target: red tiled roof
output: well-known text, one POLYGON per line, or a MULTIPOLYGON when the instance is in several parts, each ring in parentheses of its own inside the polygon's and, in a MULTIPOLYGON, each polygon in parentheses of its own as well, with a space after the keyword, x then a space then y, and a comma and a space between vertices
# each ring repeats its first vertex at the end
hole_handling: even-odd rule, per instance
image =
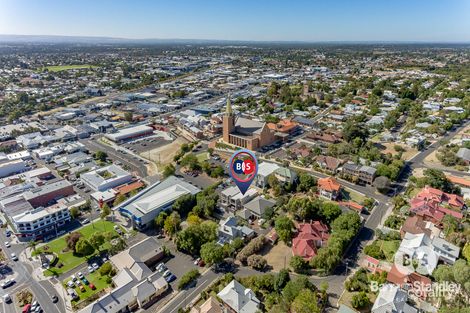
POLYGON ((328 227, 324 224, 319 221, 315 221, 312 223, 303 223, 298 225, 298 235, 293 239, 292 246, 293 255, 300 256, 306 260, 309 260, 316 255, 318 246, 322 246, 329 238, 328 227))
POLYGON ((470 187, 470 180, 464 178, 448 175, 450 176, 446 176, 448 180, 452 183, 457 184, 468 187, 470 187))
POLYGON ((145 186, 143 182, 139 181, 138 181, 131 183, 131 184, 119 186, 113 189, 116 191, 116 192, 122 195, 124 195, 134 190, 136 190, 144 186, 145 186))
POLYGON ((318 188, 325 190, 329 192, 333 192, 334 191, 339 192, 341 186, 334 177, 326 177, 326 178, 322 178, 318 179, 318 188))

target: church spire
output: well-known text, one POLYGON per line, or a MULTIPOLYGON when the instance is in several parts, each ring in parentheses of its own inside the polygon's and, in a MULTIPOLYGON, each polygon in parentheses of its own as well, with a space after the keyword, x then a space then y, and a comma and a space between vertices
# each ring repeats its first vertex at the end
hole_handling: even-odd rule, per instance
POLYGON ((230 94, 228 94, 227 98, 226 109, 225 114, 228 115, 232 115, 233 113, 231 105, 230 96, 230 94))

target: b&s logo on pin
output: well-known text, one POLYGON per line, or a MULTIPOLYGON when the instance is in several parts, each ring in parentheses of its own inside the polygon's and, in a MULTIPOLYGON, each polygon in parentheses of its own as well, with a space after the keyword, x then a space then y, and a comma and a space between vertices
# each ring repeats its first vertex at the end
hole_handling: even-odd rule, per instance
POLYGON ((246 150, 237 150, 232 156, 230 162, 230 175, 242 194, 245 194, 252 182, 256 176, 258 168, 258 164, 255 156, 252 151, 246 150))

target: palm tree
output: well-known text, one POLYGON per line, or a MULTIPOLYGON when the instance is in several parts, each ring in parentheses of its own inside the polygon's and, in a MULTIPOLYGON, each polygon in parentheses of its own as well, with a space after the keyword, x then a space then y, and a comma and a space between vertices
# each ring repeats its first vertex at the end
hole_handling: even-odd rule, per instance
POLYGON ((35 252, 36 252, 36 247, 38 243, 37 241, 33 240, 31 241, 29 241, 28 246, 30 248, 35 252))

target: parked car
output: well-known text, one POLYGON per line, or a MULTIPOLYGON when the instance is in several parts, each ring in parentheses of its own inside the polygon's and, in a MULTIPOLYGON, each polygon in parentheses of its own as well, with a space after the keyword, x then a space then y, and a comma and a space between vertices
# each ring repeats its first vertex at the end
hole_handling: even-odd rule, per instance
POLYGON ((53 303, 57 303, 58 302, 58 298, 57 295, 53 295, 51 298, 51 299, 53 303))
POLYGON ((7 241, 6 240, 5 245, 8 249, 9 247, 10 249, 11 245, 9 241, 7 241))
POLYGON ((167 277, 172 274, 170 270, 166 270, 163 274, 163 277, 167 277))
POLYGON ((98 270, 99 269, 99 265, 97 263, 93 263, 92 266, 94 270, 98 270))
POLYGON ((1 283, 1 287, 4 289, 9 287, 10 286, 14 283, 14 280, 10 279, 8 279, 6 280, 1 283))
POLYGON ((4 296, 3 294, 3 299, 5 303, 7 303, 11 302, 11 298, 9 294, 5 294, 4 296))
POLYGON ((81 284, 79 288, 81 292, 85 292, 86 290, 84 286, 82 285, 81 284))
POLYGON ((85 218, 82 222, 82 224, 86 224, 90 223, 90 220, 86 218, 86 220, 85 218))
POLYGON ((71 288, 75 287, 74 286, 74 282, 71 280, 70 280, 67 282, 67 286, 71 288))
POLYGON ((165 278, 165 280, 169 283, 175 280, 176 280, 176 276, 173 274, 171 274, 171 275, 165 278))
POLYGON ((94 266, 89 265, 88 268, 87 267, 89 273, 92 273, 96 270, 92 267, 94 266))
POLYGON ((201 258, 197 258, 193 263, 194 265, 198 265, 201 260, 201 258))
POLYGON ((75 275, 71 275, 71 279, 74 283, 77 279, 75 275))
POLYGON ((18 261, 18 258, 15 253, 11 253, 11 257, 13 261, 18 261))
POLYGON ((89 281, 84 277, 83 276, 82 280, 85 285, 89 285, 89 281))
POLYGON ((82 272, 78 272, 77 275, 79 279, 83 279, 84 277, 83 273, 82 272))
POLYGON ((90 283, 89 286, 92 290, 95 290, 96 288, 94 284, 90 283))

